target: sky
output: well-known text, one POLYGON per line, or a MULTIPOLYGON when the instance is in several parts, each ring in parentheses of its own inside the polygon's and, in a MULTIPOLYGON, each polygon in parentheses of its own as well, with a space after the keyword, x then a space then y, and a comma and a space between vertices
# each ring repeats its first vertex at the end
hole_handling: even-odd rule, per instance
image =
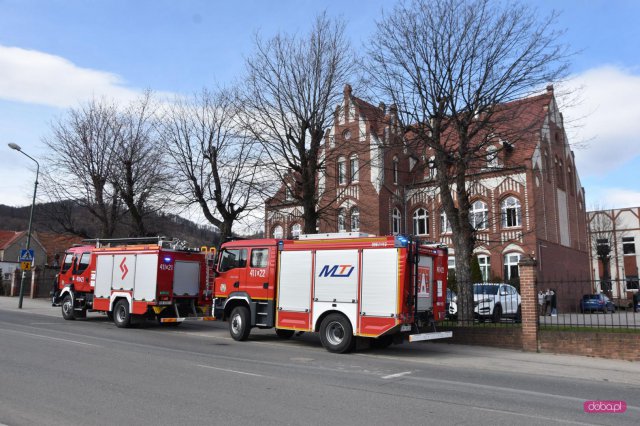
MULTIPOLYGON (((105 97, 124 102, 134 99, 147 89, 166 95, 188 95, 203 88, 232 83, 243 72, 245 59, 252 54, 254 35, 269 37, 279 32, 305 33, 310 27, 315 15, 325 10, 329 15, 343 18, 347 23, 347 33, 355 49, 363 50, 375 29, 383 8, 389 11, 395 2, 389 0, 238 0, 232 1, 198 0, 0 0, 0 204, 23 206, 31 203, 35 170, 33 162, 6 144, 17 143, 25 152, 42 162, 47 152, 43 140, 50 135, 51 124, 65 115, 67 110, 95 97, 105 97)), ((588 209, 598 206, 610 208, 640 206, 640 188, 638 176, 640 163, 640 0, 530 0, 543 16, 555 9, 561 13, 556 27, 567 30, 562 39, 576 54, 572 56, 570 74, 562 88, 579 93, 579 101, 559 99, 576 159, 576 167, 586 193, 588 209)))

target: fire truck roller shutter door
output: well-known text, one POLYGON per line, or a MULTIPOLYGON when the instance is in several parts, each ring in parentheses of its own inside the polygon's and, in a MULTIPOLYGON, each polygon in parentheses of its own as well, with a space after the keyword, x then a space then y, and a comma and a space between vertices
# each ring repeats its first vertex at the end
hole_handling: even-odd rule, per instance
POLYGON ((424 311, 432 309, 433 305, 433 258, 428 256, 420 256, 418 268, 418 311, 424 311))
POLYGON ((113 277, 112 286, 113 290, 124 290, 128 291, 133 290, 135 273, 136 254, 127 254, 125 255, 114 255, 112 271, 113 271, 113 277))
POLYGON ((389 317, 398 313, 398 250, 394 248, 388 249, 367 249, 363 250, 362 273, 362 290, 361 311, 367 316, 374 316, 389 317))
POLYGON ((147 301, 152 301, 156 299, 156 294, 158 267, 158 254, 152 253, 154 254, 139 254, 136 258, 136 263, 134 289, 133 298, 138 301, 142 300, 147 301))
POLYGON ((110 254, 97 254, 96 269, 96 282, 94 290, 94 297, 99 298, 110 298, 113 279, 113 270, 114 256, 110 254))
POLYGON ((176 260, 175 263, 174 271, 173 292, 175 296, 197 296, 200 284, 200 263, 192 261, 184 261, 176 260))
POLYGON ((311 251, 282 251, 280 257, 279 283, 278 300, 278 309, 287 311, 308 312, 310 308, 311 291, 312 281, 312 255, 311 251))

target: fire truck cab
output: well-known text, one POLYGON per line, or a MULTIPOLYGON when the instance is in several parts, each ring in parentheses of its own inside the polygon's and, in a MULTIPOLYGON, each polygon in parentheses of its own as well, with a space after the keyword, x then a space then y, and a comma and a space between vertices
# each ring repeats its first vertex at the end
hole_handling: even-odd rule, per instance
POLYGON ((357 336, 370 338, 373 346, 382 347, 401 342, 406 338, 413 341, 450 337, 451 332, 435 333, 435 322, 445 319, 447 258, 447 249, 443 246, 426 244, 417 239, 401 236, 372 237, 354 233, 302 235, 299 240, 266 239, 233 241, 223 244, 217 261, 214 291, 214 317, 228 321, 230 334, 236 340, 247 340, 252 327, 275 328, 279 337, 290 338, 297 332, 319 332, 322 345, 330 351, 342 353, 352 350, 357 336))

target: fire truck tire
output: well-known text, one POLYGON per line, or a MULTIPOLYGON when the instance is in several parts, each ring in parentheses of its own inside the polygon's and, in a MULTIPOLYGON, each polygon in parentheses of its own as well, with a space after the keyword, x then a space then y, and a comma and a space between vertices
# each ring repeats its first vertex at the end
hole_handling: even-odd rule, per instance
POLYGON ((126 299, 121 299, 115 305, 113 310, 114 324, 119 328, 126 328, 130 327, 131 323, 131 316, 128 303, 126 299))
POLYGON ((334 313, 327 316, 322 322, 320 328, 320 339, 322 344, 328 351, 336 353, 347 353, 351 351, 355 344, 355 340, 350 322, 344 315, 338 313, 334 313))
POLYGON ((276 335, 281 338, 284 339, 290 339, 295 333, 295 331, 293 330, 280 329, 276 329, 276 335))
POLYGON ((237 341, 242 341, 247 340, 250 333, 250 315, 249 311, 246 307, 242 306, 238 306, 232 310, 231 314, 229 318, 229 331, 232 338, 237 341))
POLYGON ((68 294, 66 294, 63 299, 61 306, 62 315, 65 320, 75 320, 76 317, 75 314, 72 297, 68 294))

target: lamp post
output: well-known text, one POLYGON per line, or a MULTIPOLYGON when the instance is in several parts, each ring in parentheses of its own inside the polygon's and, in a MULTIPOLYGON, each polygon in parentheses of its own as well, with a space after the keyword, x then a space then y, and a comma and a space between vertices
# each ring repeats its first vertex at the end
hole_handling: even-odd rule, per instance
MULTIPOLYGON (((16 150, 35 162, 37 166, 32 203, 30 212, 28 228, 27 241, 26 249, 29 250, 31 241, 32 222, 36 195, 38 182, 39 170, 39 164, 37 160, 27 154, 22 150, 20 146, 14 143, 9 143, 8 146, 12 149, 16 150)), ((19 303, 18 308, 22 309, 23 300, 24 292, 24 287, 25 271, 22 271, 22 275, 20 284, 19 299, 19 303)))

